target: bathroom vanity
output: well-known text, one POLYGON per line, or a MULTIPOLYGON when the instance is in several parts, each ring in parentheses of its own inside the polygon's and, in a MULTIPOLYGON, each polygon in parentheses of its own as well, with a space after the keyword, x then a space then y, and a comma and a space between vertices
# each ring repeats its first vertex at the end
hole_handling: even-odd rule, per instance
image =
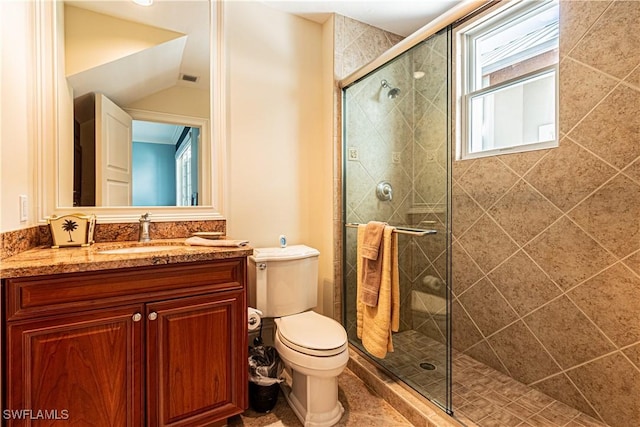
MULTIPOLYGON (((248 248, 215 248, 166 245, 154 252, 106 253, 108 246, 97 244, 89 248, 35 249, 4 260, 2 265, 3 319, 3 336, 6 358, 3 362, 3 409, 41 411, 84 425, 135 426, 209 426, 241 412, 247 407, 246 257, 253 251, 248 248)), ((7 426, 30 425, 26 420, 8 420, 7 426)))

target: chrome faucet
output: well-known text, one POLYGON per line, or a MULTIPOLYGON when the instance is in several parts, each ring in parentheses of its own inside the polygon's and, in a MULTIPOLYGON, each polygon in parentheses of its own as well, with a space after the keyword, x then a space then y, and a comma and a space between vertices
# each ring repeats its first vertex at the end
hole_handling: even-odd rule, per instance
POLYGON ((150 226, 151 220, 149 219, 150 213, 144 213, 139 220, 140 224, 139 229, 139 242, 147 242, 151 240, 150 235, 150 226))

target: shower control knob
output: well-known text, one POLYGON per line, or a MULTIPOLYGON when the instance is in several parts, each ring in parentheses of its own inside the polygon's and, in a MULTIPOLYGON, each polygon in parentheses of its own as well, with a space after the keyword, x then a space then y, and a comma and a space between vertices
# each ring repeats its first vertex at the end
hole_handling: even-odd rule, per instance
POLYGON ((386 181, 382 181, 377 184, 376 189, 376 195, 379 200, 384 201, 391 201, 392 199, 392 195, 393 191, 392 187, 390 183, 386 181))

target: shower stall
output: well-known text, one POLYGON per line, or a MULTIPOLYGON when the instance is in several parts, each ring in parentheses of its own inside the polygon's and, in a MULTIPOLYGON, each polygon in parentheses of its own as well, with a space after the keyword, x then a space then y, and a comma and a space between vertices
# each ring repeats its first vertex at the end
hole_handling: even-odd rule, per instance
POLYGON ((450 30, 446 29, 431 36, 343 89, 343 216, 345 224, 343 235, 344 319, 350 343, 366 353, 356 333, 356 226, 373 220, 382 221, 397 227, 400 292, 400 329, 393 336, 394 350, 383 359, 371 358, 393 375, 451 414, 450 287, 450 204, 451 168, 449 112, 450 44, 450 30))

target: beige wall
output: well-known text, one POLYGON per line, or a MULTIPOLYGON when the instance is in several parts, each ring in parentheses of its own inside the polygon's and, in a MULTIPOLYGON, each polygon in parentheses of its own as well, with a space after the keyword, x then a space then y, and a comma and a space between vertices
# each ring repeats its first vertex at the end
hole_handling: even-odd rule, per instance
MULTIPOLYGON (((277 246, 279 234, 286 235, 290 244, 305 244, 320 250, 320 289, 331 291, 333 282, 331 223, 332 145, 326 138, 323 94, 322 25, 269 8, 259 2, 229 2, 226 6, 228 85, 228 199, 224 214, 228 221, 228 234, 235 238, 249 239, 254 247, 277 246)), ((319 297, 318 311, 323 312, 324 294, 319 297)))
POLYGON ((563 1, 560 5, 560 144, 559 148, 454 163, 453 212, 453 347, 539 390, 613 426, 640 426, 640 219, 640 36, 631 30, 640 24, 640 4, 632 1, 563 1))
POLYGON ((30 20, 31 5, 27 2, 0 2, 0 41, 2 59, 1 65, 0 83, 0 232, 24 228, 34 225, 33 207, 35 200, 32 157, 34 156, 33 148, 36 135, 33 123, 36 111, 33 104, 32 80, 34 76, 31 72, 34 68, 33 46, 34 40, 28 36, 32 33, 24 30, 32 27, 30 20), (25 222, 20 222, 19 195, 27 195, 29 204, 29 219, 25 222), (15 37, 19 33, 22 37, 15 37))

